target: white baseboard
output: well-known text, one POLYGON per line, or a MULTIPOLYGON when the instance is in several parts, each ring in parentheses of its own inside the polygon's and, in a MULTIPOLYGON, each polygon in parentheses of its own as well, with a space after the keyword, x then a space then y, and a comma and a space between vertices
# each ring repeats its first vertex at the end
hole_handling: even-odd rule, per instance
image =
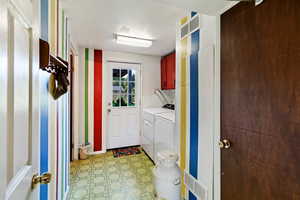
POLYGON ((87 154, 89 155, 95 155, 102 154, 106 153, 106 150, 102 150, 102 151, 91 152, 87 154))

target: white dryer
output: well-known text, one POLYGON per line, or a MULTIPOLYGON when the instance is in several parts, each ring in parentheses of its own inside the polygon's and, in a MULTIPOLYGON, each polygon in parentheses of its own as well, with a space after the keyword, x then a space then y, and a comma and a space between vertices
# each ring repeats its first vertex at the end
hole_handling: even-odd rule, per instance
POLYGON ((142 147, 144 150, 153 161, 155 161, 154 144, 155 126, 156 116, 157 114, 175 112, 171 110, 164 108, 145 108, 143 111, 143 128, 142 132, 141 143, 142 147))

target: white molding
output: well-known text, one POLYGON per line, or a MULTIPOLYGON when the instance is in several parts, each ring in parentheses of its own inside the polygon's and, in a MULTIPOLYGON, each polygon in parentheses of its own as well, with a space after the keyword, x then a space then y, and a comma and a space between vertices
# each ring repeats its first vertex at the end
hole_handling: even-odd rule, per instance
POLYGON ((96 155, 103 154, 107 152, 106 149, 105 150, 99 151, 88 153, 88 155, 96 155))
POLYGON ((221 98, 220 93, 220 84, 221 76, 220 49, 221 44, 220 43, 220 16, 218 16, 216 22, 216 38, 215 59, 215 70, 214 75, 215 73, 214 82, 214 119, 215 117, 214 124, 214 130, 213 142, 214 140, 213 147, 213 158, 213 166, 214 172, 213 179, 213 199, 216 200, 220 200, 221 198, 221 165, 221 156, 220 149, 218 145, 218 143, 220 139, 221 132, 220 131, 220 125, 221 121, 220 118, 221 116, 220 111, 221 113, 220 107, 221 103, 220 98, 221 98))
POLYGON ((88 66, 88 141, 91 145, 92 151, 94 151, 94 63, 94 49, 89 49, 88 66))
POLYGON ((8 33, 7 29, 8 23, 8 14, 6 9, 7 5, 6 0, 0 0, 0 27, 0 47, 1 45, 0 52, 0 66, 1 64, 0 71, 0 102, 1 100, 0 107, 0 133, 1 131, 0 138, 0 177, 2 177, 0 180, 0 199, 4 199, 5 191, 7 184, 7 144, 7 125, 8 121, 7 116, 7 91, 8 83, 7 85, 8 61, 7 51, 8 41, 8 33))
POLYGON ((27 176, 31 173, 32 167, 30 166, 26 166, 22 167, 12 179, 8 185, 7 188, 4 200, 8 200, 15 194, 13 194, 17 188, 18 187, 19 187, 27 176))
POLYGON ((79 80, 78 76, 80 75, 78 70, 80 68, 78 60, 79 59, 78 55, 74 55, 74 63, 73 82, 73 107, 71 108, 73 111, 73 121, 72 126, 73 124, 73 131, 74 145, 73 149, 74 147, 73 154, 74 152, 73 158, 74 160, 78 160, 78 156, 79 150, 78 152, 79 140, 80 129, 79 122, 79 114, 77 113, 80 113, 78 107, 79 109, 80 104, 79 103, 80 94, 79 93, 79 80))

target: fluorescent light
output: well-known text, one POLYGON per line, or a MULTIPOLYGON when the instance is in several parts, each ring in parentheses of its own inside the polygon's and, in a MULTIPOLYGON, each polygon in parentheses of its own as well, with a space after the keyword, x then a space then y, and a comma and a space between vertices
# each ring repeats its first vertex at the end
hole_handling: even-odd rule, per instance
POLYGON ((116 34, 116 42, 119 44, 127 45, 131 46, 140 47, 148 47, 152 46, 153 41, 152 40, 140 38, 127 36, 121 35, 116 34))

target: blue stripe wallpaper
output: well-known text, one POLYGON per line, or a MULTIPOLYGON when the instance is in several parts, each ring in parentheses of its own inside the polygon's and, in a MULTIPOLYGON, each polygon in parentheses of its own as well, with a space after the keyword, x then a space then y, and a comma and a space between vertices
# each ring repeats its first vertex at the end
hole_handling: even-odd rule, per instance
MULTIPOLYGON (((48 128, 49 124, 48 118, 49 114, 48 95, 48 83, 49 75, 48 73, 44 71, 40 71, 40 174, 42 174, 49 171, 48 152, 48 128)), ((41 0, 41 38, 46 41, 48 41, 48 34, 49 30, 48 29, 49 21, 48 4, 48 0, 41 0)), ((48 198, 48 185, 45 185, 41 184, 40 187, 40 200, 47 200, 48 198)))
MULTIPOLYGON (((198 85, 199 81, 198 66, 199 61, 198 58, 199 47, 200 37, 200 30, 198 30, 191 34, 191 44, 190 67, 190 152, 189 167, 189 171, 192 176, 197 179, 198 175, 198 150, 199 128, 199 122, 198 118, 199 114, 199 89, 198 85)), ((189 192, 189 200, 194 200, 198 199, 192 194, 194 193, 189 192)))

